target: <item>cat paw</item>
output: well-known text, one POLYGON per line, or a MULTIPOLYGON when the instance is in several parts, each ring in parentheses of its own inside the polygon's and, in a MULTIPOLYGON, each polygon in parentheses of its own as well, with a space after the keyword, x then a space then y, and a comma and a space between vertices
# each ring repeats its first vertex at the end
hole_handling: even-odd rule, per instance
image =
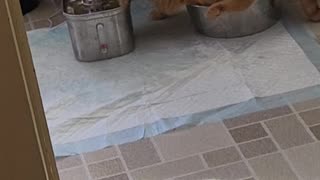
POLYGON ((223 11, 223 5, 219 4, 214 5, 210 6, 208 10, 206 16, 208 17, 206 18, 213 19, 221 15, 223 11))

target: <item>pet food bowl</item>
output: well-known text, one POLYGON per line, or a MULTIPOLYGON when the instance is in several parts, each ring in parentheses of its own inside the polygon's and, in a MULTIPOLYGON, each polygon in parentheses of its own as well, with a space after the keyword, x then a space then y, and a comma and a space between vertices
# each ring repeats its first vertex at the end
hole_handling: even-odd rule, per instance
POLYGON ((202 34, 212 37, 219 38, 229 38, 240 37, 254 34, 265 30, 277 23, 280 18, 280 9, 278 5, 276 0, 256 0, 248 9, 240 12, 227 12, 216 18, 212 19, 208 19, 206 15, 209 8, 205 6, 191 5, 187 6, 188 11, 190 15, 192 23, 194 24, 196 30, 202 34))

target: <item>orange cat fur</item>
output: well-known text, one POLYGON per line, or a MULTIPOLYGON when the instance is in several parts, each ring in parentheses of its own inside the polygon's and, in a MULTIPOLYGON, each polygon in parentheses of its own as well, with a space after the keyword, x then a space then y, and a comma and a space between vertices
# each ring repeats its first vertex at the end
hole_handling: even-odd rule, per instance
POLYGON ((317 0, 300 0, 305 13, 310 20, 315 21, 320 21, 320 8, 318 2, 317 4, 317 0))
POLYGON ((151 18, 154 20, 160 20, 173 15, 177 13, 183 6, 187 4, 186 0, 152 0, 154 5, 154 8, 152 12, 151 13, 151 18))
MULTIPOLYGON (((187 4, 193 4, 204 5, 209 6, 208 14, 208 18, 214 18, 226 12, 242 11, 250 7, 256 0, 153 0, 155 6, 153 11, 151 15, 154 20, 162 19, 175 14, 181 7, 187 4)), ((320 8, 316 0, 300 0, 305 13, 310 20, 315 21, 320 21, 320 8)))

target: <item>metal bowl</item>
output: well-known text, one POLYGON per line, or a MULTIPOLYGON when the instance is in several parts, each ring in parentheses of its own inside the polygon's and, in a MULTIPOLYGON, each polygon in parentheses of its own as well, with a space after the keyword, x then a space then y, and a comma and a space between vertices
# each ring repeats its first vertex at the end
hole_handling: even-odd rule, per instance
POLYGON ((209 7, 204 6, 192 5, 187 6, 188 11, 190 15, 192 21, 197 31, 207 36, 218 38, 229 38, 240 37, 254 34, 265 30, 269 28, 276 23, 277 23, 280 18, 280 7, 274 2, 278 2, 275 0, 256 0, 252 6, 246 10, 239 12, 226 13, 214 19, 208 19, 206 16, 209 7))

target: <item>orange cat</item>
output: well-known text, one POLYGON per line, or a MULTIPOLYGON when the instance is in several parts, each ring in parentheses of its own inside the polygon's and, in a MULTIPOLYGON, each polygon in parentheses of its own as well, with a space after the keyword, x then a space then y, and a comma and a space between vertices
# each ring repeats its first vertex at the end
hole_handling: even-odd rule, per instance
POLYGON ((154 20, 160 20, 166 18, 175 14, 185 5, 188 4, 187 1, 188 0, 152 0, 154 5, 154 8, 152 12, 151 13, 151 18, 154 20))
MULTIPOLYGON (((222 13, 236 11, 242 11, 250 7, 256 0, 153 0, 154 4, 154 9, 151 14, 154 20, 158 20, 163 19, 174 14, 183 6, 187 4, 193 4, 204 5, 209 6, 208 14, 207 14, 209 18, 214 18, 221 15, 222 13)), ((310 20, 315 21, 320 21, 320 8, 316 0, 300 0, 303 10, 304 8, 305 13, 310 20)))
POLYGON ((315 21, 320 21, 320 8, 318 2, 317 4, 317 0, 300 0, 305 13, 308 17, 310 20, 315 21))

